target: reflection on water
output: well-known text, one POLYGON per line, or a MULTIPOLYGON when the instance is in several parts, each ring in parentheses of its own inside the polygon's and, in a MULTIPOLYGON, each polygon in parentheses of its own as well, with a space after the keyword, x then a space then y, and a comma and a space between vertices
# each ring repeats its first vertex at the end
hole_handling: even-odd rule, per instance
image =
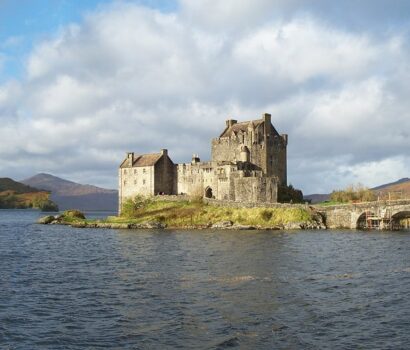
POLYGON ((124 349, 220 348, 297 349, 352 348, 375 349, 380 348, 405 349, 409 343, 410 302, 408 293, 410 285, 410 236, 409 232, 309 231, 304 232, 226 231, 144 231, 77 229, 61 226, 32 225, 39 213, 26 211, 1 211, 0 220, 0 348, 21 349, 96 349, 101 348, 124 349))

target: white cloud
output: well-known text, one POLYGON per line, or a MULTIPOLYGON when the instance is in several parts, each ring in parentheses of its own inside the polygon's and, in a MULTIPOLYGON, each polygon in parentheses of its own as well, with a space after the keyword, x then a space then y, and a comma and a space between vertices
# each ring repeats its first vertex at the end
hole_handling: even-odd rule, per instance
POLYGON ((94 178, 116 187, 116 169, 125 151, 151 152, 167 146, 175 161, 188 161, 191 153, 200 153, 203 159, 209 157, 210 139, 218 135, 224 125, 224 119, 231 116, 241 119, 258 118, 262 112, 272 112, 274 124, 281 132, 290 134, 289 157, 289 173, 292 184, 309 192, 328 191, 349 179, 372 184, 395 174, 387 172, 372 177, 368 164, 397 164, 404 162, 410 141, 409 95, 409 52, 403 36, 397 31, 376 39, 371 33, 346 31, 306 13, 280 18, 279 13, 299 3, 242 0, 218 2, 209 0, 194 2, 183 0, 180 12, 167 14, 126 3, 115 3, 89 15, 82 23, 69 25, 51 38, 38 44, 27 59, 27 76, 20 82, 10 82, 0 87, 0 118, 3 123, 0 133, 0 171, 30 176, 29 171, 49 171, 75 179, 94 178), (270 15, 275 8, 279 9, 277 15, 270 15), (323 181, 323 173, 330 179, 323 181), (241 27, 245 16, 247 24, 241 27))

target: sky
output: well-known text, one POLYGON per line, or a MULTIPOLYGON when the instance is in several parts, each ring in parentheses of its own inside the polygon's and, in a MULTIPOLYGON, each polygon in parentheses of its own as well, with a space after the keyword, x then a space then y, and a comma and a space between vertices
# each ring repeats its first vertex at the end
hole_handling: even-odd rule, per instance
POLYGON ((0 0, 0 177, 11 177, 18 180, 43 172, 80 182, 116 189, 118 167, 127 152, 148 153, 167 148, 174 162, 189 162, 194 152, 204 160, 210 159, 210 141, 223 131, 226 119, 248 120, 260 118, 264 112, 272 114, 272 121, 278 132, 289 134, 288 157, 288 182, 306 193, 325 193, 359 183, 371 187, 410 176, 410 2, 403 0, 347 0, 338 2, 325 0, 141 0, 137 1, 107 0, 0 0))

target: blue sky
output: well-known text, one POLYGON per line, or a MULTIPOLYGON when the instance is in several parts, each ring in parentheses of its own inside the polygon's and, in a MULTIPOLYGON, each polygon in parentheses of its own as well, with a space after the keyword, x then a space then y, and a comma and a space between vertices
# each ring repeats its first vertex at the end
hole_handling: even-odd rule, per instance
MULTIPOLYGON (((24 78, 24 61, 26 57, 35 44, 50 37, 55 35, 61 28, 70 23, 79 23, 89 13, 97 9, 112 3, 111 0, 7 0, 0 0, 0 48, 3 55, 3 68, 0 72, 0 82, 12 78, 24 78)), ((154 0, 132 0, 128 2, 154 8, 164 12, 175 10, 177 5, 174 1, 154 0)))
POLYGON ((46 172, 76 181, 116 188, 117 167, 126 152, 149 153, 166 147, 175 162, 189 161, 192 153, 199 153, 203 160, 210 158, 210 139, 219 134, 228 118, 241 120, 258 119, 263 112, 271 112, 273 123, 279 132, 289 134, 289 181, 306 193, 324 192, 358 183, 373 186, 410 176, 410 100, 410 2, 403 0, 350 0, 340 1, 316 0, 148 0, 142 1, 80 0, 0 0, 0 177, 25 178, 39 172, 46 172))

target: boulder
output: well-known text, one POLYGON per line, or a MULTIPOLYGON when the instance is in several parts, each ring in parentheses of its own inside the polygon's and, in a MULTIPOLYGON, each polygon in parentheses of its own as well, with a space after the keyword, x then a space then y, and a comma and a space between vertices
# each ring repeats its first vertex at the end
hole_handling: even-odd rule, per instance
POLYGON ((235 224, 230 227, 230 229, 235 230, 255 230, 256 228, 256 227, 249 225, 245 225, 235 224))
POLYGON ((54 216, 48 215, 50 216, 46 216, 38 219, 37 222, 39 224, 50 224, 56 220, 54 216))
POLYGON ((223 229, 230 228, 233 224, 233 222, 231 221, 221 221, 223 222, 219 222, 212 225, 212 228, 217 229, 223 229))
POLYGON ((84 222, 75 222, 71 224, 71 227, 76 228, 86 228, 87 226, 88 225, 84 222))
POLYGON ((130 225, 125 223, 112 223, 110 228, 115 229, 129 229, 130 227, 130 225))
POLYGON ((298 222, 292 222, 284 225, 284 229, 287 230, 299 230, 304 228, 304 223, 298 222))
POLYGON ((159 222, 147 222, 145 223, 138 223, 130 224, 128 225, 130 229, 164 229, 168 226, 166 224, 159 222))

